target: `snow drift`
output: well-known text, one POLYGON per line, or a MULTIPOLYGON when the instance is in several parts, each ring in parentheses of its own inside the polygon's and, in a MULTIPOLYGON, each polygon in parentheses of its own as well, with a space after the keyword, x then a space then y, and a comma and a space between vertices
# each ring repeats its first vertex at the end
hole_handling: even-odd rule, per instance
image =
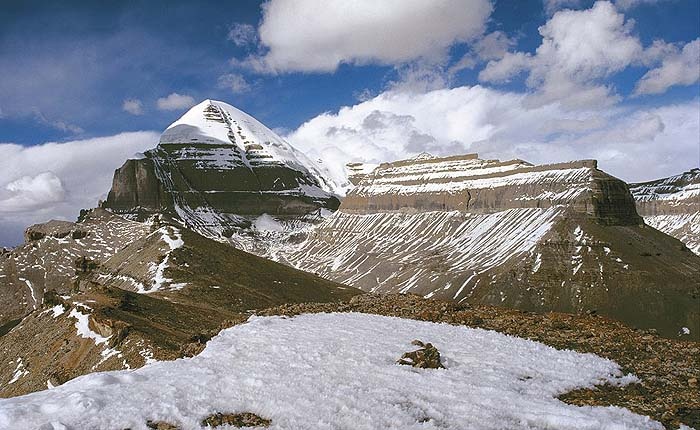
POLYGON ((145 429, 146 420, 164 420, 188 429, 198 429, 201 419, 215 412, 252 412, 272 420, 271 429, 387 429, 468 429, 541 428, 592 429, 662 429, 661 424, 618 407, 580 407, 564 404, 555 396, 573 389, 601 383, 624 384, 636 380, 632 375, 623 376, 617 363, 593 355, 557 350, 545 345, 484 330, 371 315, 351 314, 309 314, 291 318, 279 317, 251 318, 248 323, 222 331, 198 357, 170 362, 158 362, 133 371, 106 372, 83 376, 56 388, 16 398, 0 400, 0 429, 27 428, 55 429, 72 428, 124 428, 145 429), (404 351, 415 349, 409 343, 416 338, 433 343, 440 350, 445 369, 418 369, 394 364, 404 351))

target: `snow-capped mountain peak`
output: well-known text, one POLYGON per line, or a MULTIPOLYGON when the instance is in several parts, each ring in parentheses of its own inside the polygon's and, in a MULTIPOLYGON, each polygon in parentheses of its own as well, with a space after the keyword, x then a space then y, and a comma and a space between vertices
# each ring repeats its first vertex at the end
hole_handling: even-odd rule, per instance
POLYGON ((279 136, 252 116, 225 102, 207 99, 192 108, 165 130, 160 139, 160 144, 194 144, 233 145, 237 150, 243 163, 247 165, 284 164, 296 170, 314 174, 315 166, 304 154, 295 149, 279 136))

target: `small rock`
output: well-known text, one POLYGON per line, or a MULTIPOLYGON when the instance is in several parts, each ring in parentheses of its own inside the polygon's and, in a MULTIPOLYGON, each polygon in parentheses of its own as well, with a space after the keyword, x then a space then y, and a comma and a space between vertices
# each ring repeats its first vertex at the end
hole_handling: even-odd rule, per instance
POLYGON ((180 430, 180 428, 175 425, 169 423, 164 421, 149 421, 151 420, 147 421, 146 425, 149 429, 158 430, 180 430))
POLYGON ((255 414, 248 412, 245 412, 236 414, 224 413, 218 413, 211 415, 203 420, 202 419, 201 426, 216 427, 224 425, 230 425, 236 427, 267 427, 271 424, 271 420, 263 418, 255 414))
POLYGON ((424 343, 419 340, 415 340, 411 343, 422 348, 415 351, 404 353, 401 358, 396 362, 399 364, 420 368, 428 368, 435 369, 444 367, 441 363, 439 351, 430 343, 424 343))

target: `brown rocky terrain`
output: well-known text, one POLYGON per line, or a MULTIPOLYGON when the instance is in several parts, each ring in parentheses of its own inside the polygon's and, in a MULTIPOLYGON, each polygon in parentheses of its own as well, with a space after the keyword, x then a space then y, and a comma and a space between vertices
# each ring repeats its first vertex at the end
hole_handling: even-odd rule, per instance
POLYGON ((85 271, 76 270, 58 294, 54 289, 42 293, 42 299, 30 313, 0 335, 0 397, 14 396, 45 389, 90 372, 141 367, 150 360, 169 360, 199 353, 207 340, 224 328, 245 320, 254 310, 285 303, 347 300, 360 291, 233 248, 228 245, 205 238, 191 231, 173 226, 162 226, 85 271))
POLYGON ((0 334, 3 326, 10 327, 18 322, 26 314, 41 307, 45 291, 53 290, 64 295, 69 292, 76 277, 76 260, 82 258, 99 261, 103 261, 116 253, 126 245, 149 232, 149 225, 127 220, 102 209, 95 209, 90 211, 85 211, 79 222, 53 221, 28 227, 25 232, 25 243, 0 255, 0 334))

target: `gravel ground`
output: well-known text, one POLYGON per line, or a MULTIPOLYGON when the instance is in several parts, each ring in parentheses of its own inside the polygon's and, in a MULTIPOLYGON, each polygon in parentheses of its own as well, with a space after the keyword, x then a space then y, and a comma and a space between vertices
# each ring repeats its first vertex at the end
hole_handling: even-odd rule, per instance
POLYGON ((616 361, 627 372, 635 374, 642 382, 624 387, 601 386, 594 389, 582 389, 562 395, 559 399, 574 405, 620 406, 639 414, 648 415, 671 429, 683 424, 700 429, 700 343, 684 340, 673 340, 660 337, 652 330, 642 331, 632 329, 616 321, 594 315, 577 315, 561 313, 539 314, 489 306, 465 305, 426 299, 416 295, 388 295, 364 294, 342 303, 313 303, 284 305, 261 311, 258 315, 291 315, 320 312, 360 312, 483 328, 537 341, 559 349, 569 349, 585 353, 592 353, 616 361))

